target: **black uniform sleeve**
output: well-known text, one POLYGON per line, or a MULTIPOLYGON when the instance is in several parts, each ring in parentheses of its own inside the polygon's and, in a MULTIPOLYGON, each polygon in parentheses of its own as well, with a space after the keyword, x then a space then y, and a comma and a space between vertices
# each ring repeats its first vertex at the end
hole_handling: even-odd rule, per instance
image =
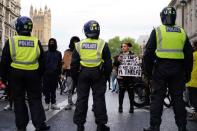
POLYGON ((39 66, 38 70, 40 75, 42 76, 44 72, 45 68, 44 70, 44 51, 40 41, 38 41, 38 43, 40 50, 40 57, 38 58, 39 66))
POLYGON ((156 33, 155 28, 151 33, 150 37, 146 45, 146 46, 143 58, 143 64, 142 68, 143 66, 143 71, 147 77, 151 77, 152 75, 152 73, 154 62, 156 59, 155 51, 156 49, 156 33))
POLYGON ((70 72, 71 70, 71 77, 76 80, 77 80, 78 76, 78 74, 80 66, 80 57, 76 49, 74 49, 72 55, 71 68, 70 72))
POLYGON ((2 51, 2 53, 0 65, 0 76, 4 82, 8 80, 8 76, 12 60, 11 58, 9 46, 9 41, 7 40, 2 51))
POLYGON ((185 56, 184 60, 185 74, 185 81, 188 82, 190 80, 191 76, 191 74, 193 66, 193 52, 192 54, 193 50, 191 44, 188 37, 186 37, 186 39, 183 51, 184 53, 184 58, 185 56))
POLYGON ((112 65, 111 54, 107 43, 106 42, 102 53, 102 59, 104 60, 103 67, 104 74, 108 80, 108 78, 109 78, 112 71, 112 65))
POLYGON ((62 69, 62 56, 61 52, 58 51, 59 53, 58 68, 58 75, 61 75, 62 69))

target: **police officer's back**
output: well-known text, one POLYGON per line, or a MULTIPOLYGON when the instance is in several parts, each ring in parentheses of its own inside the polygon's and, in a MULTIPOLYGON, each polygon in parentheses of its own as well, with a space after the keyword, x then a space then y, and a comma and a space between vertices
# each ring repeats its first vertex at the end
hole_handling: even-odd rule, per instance
POLYGON ((45 113, 43 109, 41 98, 41 84, 40 80, 42 72, 43 72, 42 65, 43 50, 41 44, 37 38, 31 36, 31 33, 33 26, 31 19, 27 17, 22 16, 17 18, 15 26, 17 31, 18 35, 12 37, 6 42, 2 52, 1 67, 0 75, 4 80, 8 80, 8 84, 13 90, 14 107, 15 115, 15 119, 16 126, 18 131, 26 131, 26 127, 29 121, 28 110, 25 100, 25 96, 27 95, 29 107, 31 114, 32 121, 37 131, 48 130, 50 127, 46 125, 45 120, 46 120, 45 113))
POLYGON ((76 77, 79 70, 80 69, 79 77, 78 80, 77 95, 77 99, 76 108, 74 116, 74 122, 78 127, 78 131, 84 131, 84 125, 86 121, 86 117, 88 106, 88 99, 90 88, 92 89, 93 93, 94 111, 96 119, 97 129, 97 131, 109 131, 109 127, 105 126, 108 120, 106 108, 105 98, 106 84, 106 78, 109 77, 112 69, 112 63, 110 54, 109 49, 107 45, 103 40, 99 38, 100 29, 99 24, 95 21, 88 21, 84 26, 84 31, 87 38, 75 44, 75 47, 77 49, 73 51, 71 67, 72 75, 76 77))
POLYGON ((146 49, 144 55, 144 65, 145 71, 147 75, 152 81, 151 85, 152 89, 151 99, 150 116, 150 127, 143 130, 146 131, 160 131, 161 118, 163 107, 163 102, 167 88, 166 85, 168 85, 172 99, 173 103, 173 107, 175 115, 175 120, 179 131, 186 131, 186 115, 185 104, 183 100, 183 91, 185 86, 185 82, 186 82, 190 79, 190 75, 192 68, 192 63, 193 59, 192 54, 192 48, 188 38, 185 32, 182 28, 175 25, 176 15, 176 10, 172 7, 165 7, 161 13, 161 19, 163 24, 153 30, 150 36, 150 38, 146 46, 146 49))

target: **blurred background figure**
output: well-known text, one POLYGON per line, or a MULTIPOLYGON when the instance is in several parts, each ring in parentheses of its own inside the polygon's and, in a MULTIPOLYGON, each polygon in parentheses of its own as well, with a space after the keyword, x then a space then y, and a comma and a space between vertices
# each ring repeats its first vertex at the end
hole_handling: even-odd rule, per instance
MULTIPOLYGON (((114 92, 118 93, 119 87, 117 79, 117 67, 115 66, 114 65, 112 70, 111 77, 111 83, 110 81, 111 85, 111 87, 112 89, 111 88, 112 92, 114 92)), ((118 56, 116 56, 113 58, 115 62, 115 60, 116 60, 118 56)))
POLYGON ((70 66, 72 59, 72 55, 73 51, 75 48, 75 43, 79 42, 80 41, 79 37, 75 36, 73 36, 70 40, 69 49, 68 49, 64 52, 63 63, 63 74, 65 75, 67 83, 66 81, 66 85, 68 89, 68 104, 65 108, 65 110, 71 110, 73 105, 74 105, 72 98, 72 97, 74 90, 74 89, 77 85, 77 80, 78 78, 76 76, 74 77, 71 76, 70 66))
POLYGON ((56 90, 58 86, 58 82, 61 76, 62 62, 62 57, 61 52, 57 50, 57 43, 56 39, 52 38, 50 38, 48 44, 48 52, 47 50, 44 54, 44 67, 45 69, 43 77, 43 93, 45 97, 45 104, 44 108, 45 110, 49 110, 50 108, 54 110, 58 110, 61 109, 57 106, 56 101, 56 90))
MULTIPOLYGON (((130 102, 130 108, 129 113, 133 113, 134 111, 134 107, 133 103, 134 99, 134 89, 133 91, 134 77, 132 76, 129 75, 131 74, 122 73, 124 74, 118 74, 117 78, 119 87, 119 106, 118 110, 120 114, 121 113, 123 112, 123 103, 125 92, 128 91, 129 98, 130 102)), ((121 50, 122 50, 121 52, 116 58, 114 62, 114 66, 118 69, 116 70, 120 70, 123 72, 127 72, 128 71, 124 71, 126 70, 121 67, 123 67, 125 63, 123 62, 123 58, 127 58, 127 60, 129 60, 130 62, 130 60, 135 58, 134 53, 129 50, 130 48, 131 47, 132 47, 131 43, 128 43, 126 42, 121 44, 121 50), (121 70, 120 68, 121 68, 123 69, 121 70)))
POLYGON ((188 87, 189 93, 189 99, 190 103, 194 109, 195 112, 188 117, 188 120, 192 120, 197 121, 197 41, 193 42, 193 51, 194 49, 193 56, 193 67, 191 75, 191 80, 185 85, 188 87))

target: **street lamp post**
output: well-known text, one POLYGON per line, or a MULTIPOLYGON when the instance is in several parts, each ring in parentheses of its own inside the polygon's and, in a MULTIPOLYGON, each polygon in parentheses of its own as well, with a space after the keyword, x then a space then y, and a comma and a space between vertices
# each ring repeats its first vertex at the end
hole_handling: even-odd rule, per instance
POLYGON ((186 6, 187 2, 186 0, 180 0, 180 4, 182 7, 182 26, 184 29, 184 7, 186 6))

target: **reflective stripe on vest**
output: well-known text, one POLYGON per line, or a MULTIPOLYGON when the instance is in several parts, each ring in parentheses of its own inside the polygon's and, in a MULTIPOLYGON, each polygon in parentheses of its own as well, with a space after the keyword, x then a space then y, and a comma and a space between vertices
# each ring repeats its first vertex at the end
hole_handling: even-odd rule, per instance
POLYGON ((11 67, 19 69, 28 70, 33 70, 38 69, 39 63, 38 65, 38 60, 40 53, 40 51, 38 43, 38 39, 34 37, 22 36, 14 36, 9 39, 10 50, 11 56, 13 62, 11 63, 11 67), (28 44, 29 42, 29 46, 28 44))
POLYGON ((184 55, 183 50, 185 42, 186 37, 185 33, 183 29, 175 26, 173 27, 167 27, 163 25, 160 26, 156 28, 157 44, 156 55, 160 58, 178 59, 184 59, 184 55), (167 31, 167 28, 177 29, 179 29, 174 31, 172 30, 171 32, 167 31), (179 31, 181 32, 178 32, 179 31))
POLYGON ((97 40, 93 39, 84 39, 86 40, 82 40, 82 41, 75 44, 76 49, 80 56, 80 63, 82 66, 89 67, 94 67, 98 66, 103 62, 102 57, 102 52, 105 44, 104 40, 100 39, 97 40), (94 47, 91 47, 92 46, 94 47))

